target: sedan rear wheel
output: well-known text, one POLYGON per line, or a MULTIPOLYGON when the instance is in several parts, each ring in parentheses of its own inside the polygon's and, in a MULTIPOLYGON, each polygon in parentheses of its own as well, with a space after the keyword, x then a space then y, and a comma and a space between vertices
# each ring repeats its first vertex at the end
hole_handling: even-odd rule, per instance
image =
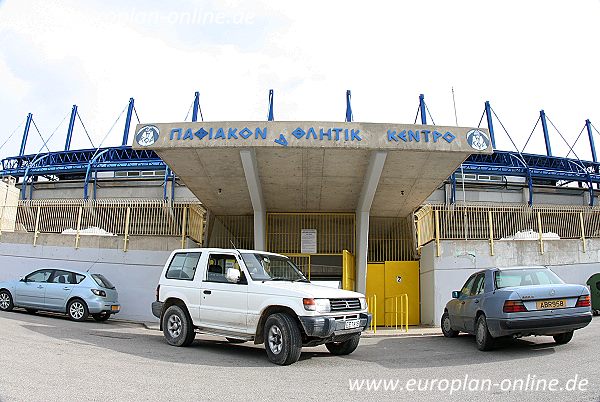
POLYGON ((557 344, 565 344, 569 342, 570 342, 573 337, 574 331, 568 331, 570 332, 563 333, 556 335, 552 336, 557 344))
POLYGON ((85 302, 79 299, 74 299, 68 304, 67 309, 67 313, 70 319, 74 321, 82 322, 87 320, 89 313, 88 307, 85 302))
POLYGON ((491 335, 488 329, 486 319, 484 315, 480 315, 477 321, 476 331, 475 335, 476 339, 477 348, 482 351, 488 351, 492 349, 494 345, 494 339, 491 335))
POLYGON ((450 338, 456 337, 459 333, 459 331, 453 330, 451 326, 451 323, 448 312, 446 312, 442 315, 441 322, 441 328, 444 336, 450 338))
POLYGON ((0 310, 3 311, 10 311, 12 310, 14 306, 11 294, 6 290, 2 290, 1 292, 0 290, 0 310))

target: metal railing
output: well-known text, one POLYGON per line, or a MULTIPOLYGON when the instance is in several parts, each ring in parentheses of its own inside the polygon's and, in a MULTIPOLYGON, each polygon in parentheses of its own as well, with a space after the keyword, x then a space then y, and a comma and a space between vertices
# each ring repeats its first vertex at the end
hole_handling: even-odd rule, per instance
POLYGON ((408 220, 406 218, 392 217, 370 217, 369 223, 368 246, 368 254, 367 258, 369 262, 400 261, 409 261, 415 259, 415 250, 413 236, 408 220))
POLYGON ((376 333, 377 329, 377 299, 376 294, 371 295, 367 300, 368 310, 372 315, 372 319, 370 325, 370 330, 376 333))
POLYGON ((403 329, 408 333, 408 324, 409 320, 408 311, 409 306, 408 303, 408 294, 401 294, 393 297, 388 297, 384 299, 384 321, 386 327, 395 327, 396 331, 400 327, 401 331, 403 329))
POLYGON ((267 213, 266 245, 268 250, 284 254, 302 254, 302 229, 313 229, 317 231, 316 243, 317 255, 341 255, 345 249, 354 254, 355 244, 355 213, 267 213))
POLYGON ((425 205, 415 213, 415 225, 417 233, 417 247, 420 248, 431 241, 435 241, 438 257, 440 253, 440 240, 488 240, 490 247, 490 254, 494 256, 494 242, 500 240, 527 239, 538 240, 541 254, 544 254, 544 242, 548 239, 578 239, 582 241, 583 251, 586 251, 586 238, 600 238, 600 207, 545 205, 540 205, 531 207, 524 205, 456 205, 452 206, 438 205, 425 205))
POLYGON ((81 235, 90 234, 124 237, 124 251, 128 248, 129 236, 172 236, 181 238, 182 247, 185 247, 185 239, 190 238, 198 243, 202 243, 205 211, 200 204, 192 202, 171 202, 160 200, 133 200, 103 199, 101 200, 20 200, 17 205, 3 208, 2 216, 14 216, 14 226, 11 231, 34 233, 34 246, 40 233, 58 233, 75 235, 75 247, 78 248, 81 235))

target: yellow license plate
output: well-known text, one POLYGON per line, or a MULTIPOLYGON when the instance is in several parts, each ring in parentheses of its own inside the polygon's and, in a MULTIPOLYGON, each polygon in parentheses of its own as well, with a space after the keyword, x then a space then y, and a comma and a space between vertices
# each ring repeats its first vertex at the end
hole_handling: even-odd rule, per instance
POLYGON ((548 300, 538 301, 536 302, 537 308, 538 310, 551 309, 557 309, 566 308, 567 306, 567 300, 565 299, 556 299, 552 300, 548 300))
POLYGON ((113 305, 112 307, 111 305, 111 310, 114 311, 119 311, 120 307, 115 305, 113 305))

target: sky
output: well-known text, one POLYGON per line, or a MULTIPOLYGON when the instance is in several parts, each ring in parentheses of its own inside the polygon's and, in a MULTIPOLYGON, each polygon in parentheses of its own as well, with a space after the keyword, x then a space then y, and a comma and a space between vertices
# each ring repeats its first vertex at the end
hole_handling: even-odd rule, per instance
MULTIPOLYGON (((454 87, 458 125, 477 127, 487 99, 520 151, 530 136, 542 108, 569 144, 574 143, 588 117, 600 130, 600 83, 598 77, 598 19, 600 15, 600 0, 404 1, 248 1, 230 0, 218 1, 38 0, 0 0, 0 147, 0 158, 18 154, 25 118, 29 111, 51 151, 63 150, 71 107, 75 104, 95 146, 121 145, 124 123, 122 112, 132 96, 140 119, 144 123, 184 121, 197 90, 205 121, 266 120, 269 88, 274 90, 274 120, 343 121, 345 114, 345 91, 351 89, 354 120, 364 122, 414 123, 421 92, 436 125, 455 125, 452 91, 454 87)), ((549 123, 553 154, 564 157, 570 149, 549 123)), ((546 153, 539 123, 525 151, 531 153, 546 153)), ((92 147, 81 124, 77 121, 71 149, 92 147)), ((42 149, 43 141, 32 127, 25 152, 34 155, 42 149)), ((583 133, 574 150, 580 159, 591 159, 587 132, 583 133)), ((495 124, 497 149, 515 150, 497 120, 495 124)), ((600 134, 594 133, 596 144, 600 147, 600 134)))

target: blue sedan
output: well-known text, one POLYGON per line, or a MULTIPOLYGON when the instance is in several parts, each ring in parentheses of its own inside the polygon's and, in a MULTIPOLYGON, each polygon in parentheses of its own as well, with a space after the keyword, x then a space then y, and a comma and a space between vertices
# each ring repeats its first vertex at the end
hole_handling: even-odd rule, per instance
POLYGON ((106 321, 111 315, 119 312, 121 307, 118 301, 118 292, 107 278, 100 274, 48 268, 35 271, 18 280, 5 282, 0 282, 0 311, 10 311, 15 307, 25 308, 28 312, 33 313, 39 310, 66 313, 72 321, 85 321, 90 314, 96 321, 106 321))
POLYGON ((506 337, 522 337, 534 335, 552 335, 557 344, 566 344, 572 339, 574 330, 585 327, 590 323, 592 316, 589 289, 585 286, 565 283, 547 267, 516 267, 501 269, 486 269, 470 276, 461 290, 452 292, 453 299, 448 302, 441 319, 442 332, 447 337, 452 338, 463 332, 474 334, 478 349, 483 351, 493 349, 495 338, 506 337))

